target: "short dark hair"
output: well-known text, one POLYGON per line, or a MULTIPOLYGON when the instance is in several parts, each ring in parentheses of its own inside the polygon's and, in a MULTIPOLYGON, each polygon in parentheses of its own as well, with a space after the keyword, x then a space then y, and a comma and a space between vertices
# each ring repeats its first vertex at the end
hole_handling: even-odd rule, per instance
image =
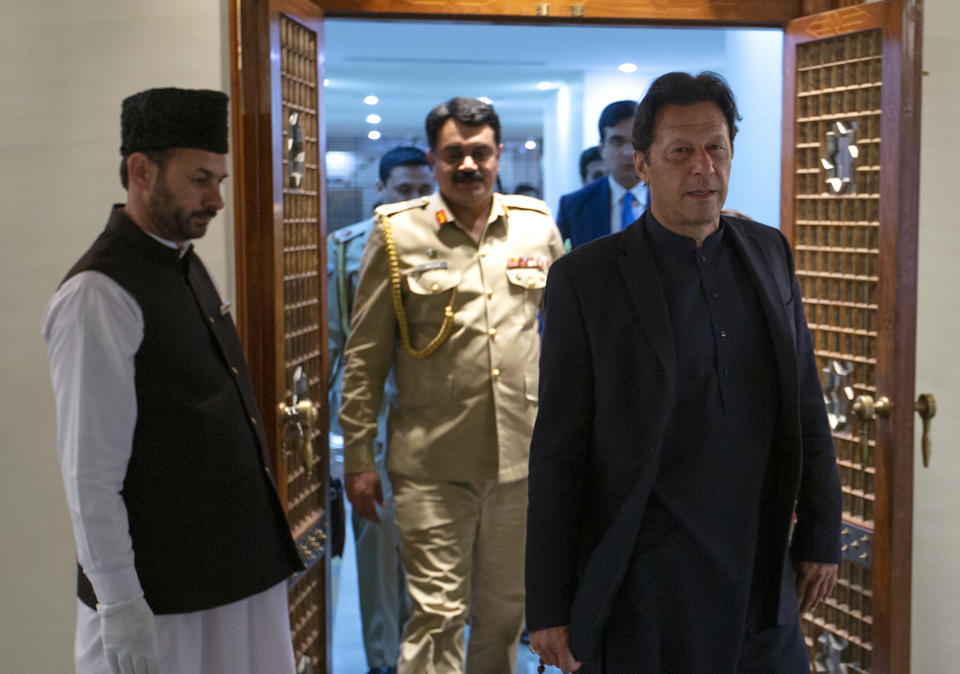
POLYGON ((418 148, 411 146, 401 146, 392 149, 382 156, 379 163, 379 178, 381 183, 386 185, 394 168, 401 166, 413 166, 428 165, 427 157, 424 151, 418 148))
POLYGON ((605 107, 601 113, 598 123, 600 142, 603 143, 605 139, 605 129, 616 125, 625 119, 633 118, 638 106, 636 102, 632 100, 622 100, 611 103, 605 107))
MULTIPOLYGON (((151 162, 158 166, 161 172, 162 172, 174 148, 166 148, 168 149, 148 150, 142 152, 151 162)), ((120 179, 122 185, 124 189, 128 189, 128 173, 127 164, 128 154, 122 158, 119 169, 120 179)))
POLYGON ((469 126, 478 126, 487 125, 492 128, 495 138, 495 142, 498 146, 501 142, 500 121, 492 105, 475 98, 465 97, 454 97, 431 110, 426 119, 426 133, 431 151, 435 149, 440 130, 449 119, 454 119, 469 126))
POLYGON ((580 154, 579 165, 580 175, 582 180, 586 180, 588 165, 593 162, 598 161, 602 161, 599 146, 593 146, 586 149, 580 154))
POLYGON ((731 147, 737 131, 736 121, 741 120, 732 91, 722 76, 713 72, 705 71, 696 76, 683 72, 673 72, 662 75, 654 81, 641 101, 635 116, 632 134, 632 143, 635 150, 646 155, 654 139, 654 125, 657 115, 661 108, 667 105, 691 105, 704 102, 713 102, 719 107, 727 122, 731 147))

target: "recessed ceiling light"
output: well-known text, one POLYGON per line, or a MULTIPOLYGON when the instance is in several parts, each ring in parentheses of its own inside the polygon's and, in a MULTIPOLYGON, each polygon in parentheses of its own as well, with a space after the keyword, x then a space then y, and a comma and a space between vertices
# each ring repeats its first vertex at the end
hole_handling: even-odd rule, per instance
POLYGON ((329 86, 330 82, 330 81, 328 78, 324 78, 323 83, 323 85, 324 87, 329 86))
POLYGON ((528 150, 532 150, 536 149, 537 145, 536 141, 532 138, 528 138, 524 143, 524 147, 528 150))
POLYGON ((493 101, 489 98, 484 96, 478 97, 478 99, 488 105, 492 105, 493 101))
POLYGON ((379 101, 378 97, 373 95, 369 95, 364 98, 364 102, 368 105, 376 105, 379 101))
POLYGON ((381 116, 373 113, 366 116, 366 122, 370 124, 377 124, 381 122, 381 116))
POLYGON ((625 73, 632 73, 637 70, 637 66, 632 63, 623 63, 617 68, 625 73))
POLYGON ((547 90, 554 88, 554 83, 547 81, 542 81, 537 84, 537 88, 542 91, 547 90))
POLYGON ((375 129, 368 132, 367 137, 371 140, 379 140, 381 137, 381 132, 375 129))

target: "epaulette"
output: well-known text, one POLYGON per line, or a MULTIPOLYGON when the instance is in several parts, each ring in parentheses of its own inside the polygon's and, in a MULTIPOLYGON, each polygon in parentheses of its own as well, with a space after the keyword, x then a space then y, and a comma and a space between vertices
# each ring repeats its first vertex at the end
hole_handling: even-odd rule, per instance
POLYGON ((544 201, 524 195, 510 194, 503 194, 501 198, 503 205, 508 209, 517 209, 537 211, 545 215, 550 215, 549 207, 544 201))
POLYGON ((367 235, 372 227, 372 223, 367 223, 365 221, 345 227, 339 229, 331 233, 328 237, 335 243, 342 244, 358 237, 367 235))
POLYGON ((401 212, 418 208, 423 208, 427 206, 429 202, 428 197, 418 197, 418 198, 405 201, 382 205, 377 207, 375 211, 376 216, 381 217, 389 217, 401 212))

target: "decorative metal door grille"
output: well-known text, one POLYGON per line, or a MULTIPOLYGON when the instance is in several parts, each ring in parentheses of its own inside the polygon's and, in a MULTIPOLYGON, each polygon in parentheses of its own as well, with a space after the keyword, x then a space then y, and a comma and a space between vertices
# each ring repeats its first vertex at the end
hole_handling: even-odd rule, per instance
POLYGON ((872 439, 865 454, 861 452, 858 434, 870 431, 851 427, 844 402, 864 393, 875 397, 878 317, 878 255, 882 37, 879 29, 800 44, 797 48, 796 146, 795 249, 797 274, 804 296, 806 314, 819 363, 831 384, 826 387, 834 405, 831 415, 843 492, 844 554, 837 590, 804 623, 804 631, 815 660, 825 667, 816 671, 840 671, 835 664, 842 662, 850 673, 870 671, 872 646, 872 541, 874 529, 875 471, 872 439))
MULTIPOLYGON (((302 367, 308 378, 308 397, 320 406, 326 400, 321 381, 322 370, 321 287, 320 283, 322 231, 320 212, 319 177, 317 34, 281 13, 279 17, 281 72, 283 199, 283 321, 285 381, 290 387, 296 367, 302 367)), ((322 525, 325 513, 323 453, 319 450, 322 428, 318 425, 312 429, 304 429, 315 451, 306 455, 315 457, 310 471, 303 457, 287 457, 288 520, 308 570, 291 581, 290 608, 294 648, 298 658, 309 657, 312 671, 318 671, 325 660, 324 618, 326 586, 325 565, 322 561, 326 536, 322 525)))

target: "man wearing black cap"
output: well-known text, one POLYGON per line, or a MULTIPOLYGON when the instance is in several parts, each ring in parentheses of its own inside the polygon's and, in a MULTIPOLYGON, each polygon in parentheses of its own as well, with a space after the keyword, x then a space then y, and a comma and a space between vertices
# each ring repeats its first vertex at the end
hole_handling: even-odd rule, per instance
POLYGON ((240 342, 227 309, 188 240, 200 237, 223 204, 219 186, 226 176, 227 96, 211 90, 151 89, 125 99, 122 110, 121 180, 128 193, 126 204, 114 206, 105 230, 72 268, 46 308, 43 324, 57 404, 59 454, 78 552, 78 621, 75 652, 78 674, 293 673, 285 580, 302 567, 267 467, 266 444, 240 342))

